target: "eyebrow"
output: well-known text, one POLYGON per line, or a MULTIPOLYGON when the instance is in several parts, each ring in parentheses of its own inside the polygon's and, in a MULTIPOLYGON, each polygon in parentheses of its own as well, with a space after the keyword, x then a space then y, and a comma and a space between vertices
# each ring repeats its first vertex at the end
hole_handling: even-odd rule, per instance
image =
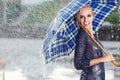
MULTIPOLYGON (((92 15, 90 13, 86 15, 92 15)), ((83 15, 78 15, 81 16, 85 16, 83 15)))

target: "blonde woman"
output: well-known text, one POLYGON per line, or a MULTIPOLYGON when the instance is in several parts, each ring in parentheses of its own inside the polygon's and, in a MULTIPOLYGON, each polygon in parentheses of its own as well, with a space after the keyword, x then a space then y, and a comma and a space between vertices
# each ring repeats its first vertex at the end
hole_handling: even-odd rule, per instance
POLYGON ((105 80, 105 75, 104 62, 109 62, 113 60, 114 60, 114 58, 110 53, 106 53, 108 54, 104 56, 102 51, 91 39, 88 35, 83 29, 83 28, 89 31, 89 32, 94 39, 95 39, 101 44, 97 36, 93 32, 92 23, 94 16, 94 14, 90 6, 89 5, 85 5, 85 6, 81 8, 77 14, 77 19, 79 26, 79 30, 77 35, 76 44, 75 52, 74 57, 74 64, 76 68, 76 69, 81 70, 82 70, 81 76, 80 80, 105 80))

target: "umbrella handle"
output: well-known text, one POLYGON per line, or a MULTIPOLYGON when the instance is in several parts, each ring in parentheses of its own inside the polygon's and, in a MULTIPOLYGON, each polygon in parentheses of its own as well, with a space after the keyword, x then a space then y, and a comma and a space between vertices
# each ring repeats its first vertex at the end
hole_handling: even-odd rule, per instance
MULTIPOLYGON (((106 56, 107 52, 95 39, 91 36, 91 35, 89 31, 84 28, 83 29, 84 31, 88 33, 89 37, 94 41, 97 46, 98 44, 98 48, 99 46, 100 48, 104 53, 106 56)), ((112 61, 111 61, 116 67, 120 67, 120 63, 118 63, 114 60, 112 61)), ((118 56, 119 56, 119 55, 118 54, 118 56)))
POLYGON ((116 56, 120 57, 120 53, 116 56))

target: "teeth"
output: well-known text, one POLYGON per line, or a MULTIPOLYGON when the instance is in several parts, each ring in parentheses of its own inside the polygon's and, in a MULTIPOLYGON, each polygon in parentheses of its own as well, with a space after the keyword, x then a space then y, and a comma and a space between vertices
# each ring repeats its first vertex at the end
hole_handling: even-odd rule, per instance
POLYGON ((88 25, 90 23, 85 23, 83 24, 88 25))
POLYGON ((86 21, 85 24, 88 24, 86 21))

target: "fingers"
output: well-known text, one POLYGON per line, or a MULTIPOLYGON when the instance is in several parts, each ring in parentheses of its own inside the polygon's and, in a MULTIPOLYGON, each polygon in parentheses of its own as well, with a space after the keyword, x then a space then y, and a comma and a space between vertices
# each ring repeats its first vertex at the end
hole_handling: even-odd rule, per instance
POLYGON ((115 59, 111 53, 108 54, 111 60, 115 60, 115 59))
POLYGON ((109 62, 115 60, 115 59, 111 53, 106 53, 105 58, 104 56, 105 62, 109 62))

